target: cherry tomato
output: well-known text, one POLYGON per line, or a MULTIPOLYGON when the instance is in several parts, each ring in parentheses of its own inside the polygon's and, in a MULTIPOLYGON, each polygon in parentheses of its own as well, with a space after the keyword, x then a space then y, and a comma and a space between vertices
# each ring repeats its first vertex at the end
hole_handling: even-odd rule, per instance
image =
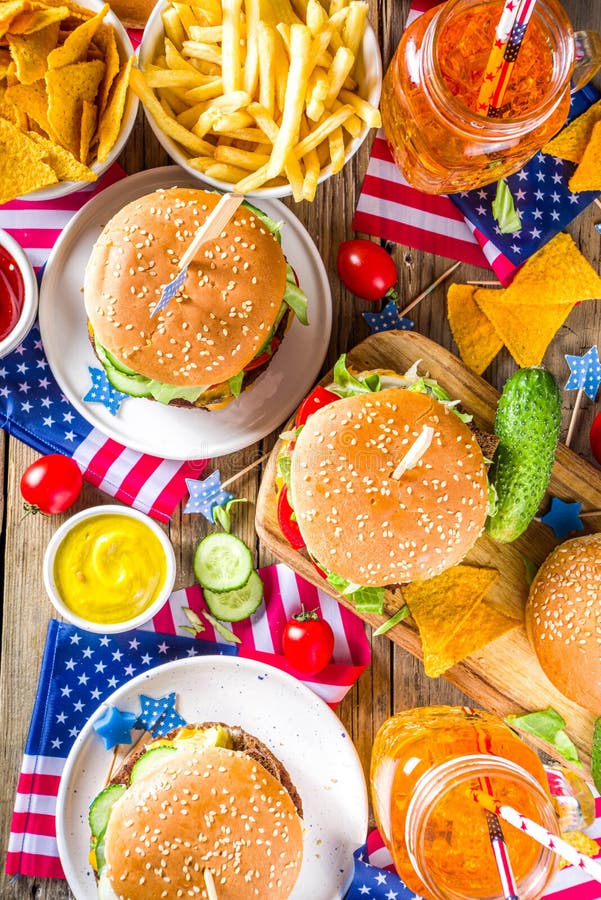
POLYGON ((79 496, 82 486, 82 475, 78 465, 73 459, 59 454, 52 454, 41 457, 27 468, 21 477, 20 488, 27 511, 32 513, 39 512, 46 514, 55 514, 64 512, 73 505, 79 496))
POLYGON ((297 521, 292 518, 294 511, 288 499, 287 485, 283 485, 279 492, 277 504, 277 512, 278 522, 283 535, 292 547, 293 549, 297 550, 306 546, 299 527, 297 521))
POLYGON ((319 409, 331 403, 340 399, 339 395, 318 385, 311 392, 302 402, 299 407, 296 415, 295 424, 297 428, 305 425, 310 415, 319 409))
POLYGON ((315 674, 323 669, 327 665, 331 658, 334 646, 334 635, 332 629, 328 623, 319 617, 316 611, 308 611, 301 607, 301 612, 295 615, 286 623, 283 634, 282 643, 284 653, 292 667, 305 674, 315 674))
POLYGON ((596 416, 592 424, 590 432, 590 444, 593 455, 597 461, 601 464, 601 411, 596 416))
POLYGON ((395 264, 388 252, 380 245, 365 239, 353 239, 340 244, 337 257, 337 265, 338 273, 342 281, 351 292, 360 298, 369 301, 377 301, 386 295, 395 296, 392 290, 397 282, 397 272, 395 264))

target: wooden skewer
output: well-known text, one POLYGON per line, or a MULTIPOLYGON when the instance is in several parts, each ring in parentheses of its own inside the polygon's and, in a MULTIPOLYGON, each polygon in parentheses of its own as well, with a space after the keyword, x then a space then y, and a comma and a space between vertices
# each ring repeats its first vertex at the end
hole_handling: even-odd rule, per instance
POLYGON ((113 749, 113 754, 110 767, 106 777, 105 784, 105 788, 109 784, 114 770, 120 745, 121 744, 117 744, 113 749))
POLYGON ((412 309, 427 296, 443 281, 447 278, 461 265, 460 260, 448 269, 423 291, 403 309, 399 312, 399 316, 403 316, 412 309))
POLYGON ((203 871, 203 875, 206 887, 209 900, 218 900, 218 898, 212 873, 210 869, 206 868, 203 871))
POLYGON ((566 447, 569 447, 573 436, 578 413, 581 403, 583 395, 583 389, 579 387, 577 394, 568 429, 567 435, 564 443, 566 447))
POLYGON ((592 511, 581 512, 578 514, 580 519, 581 518, 585 518, 590 517, 601 516, 601 510, 590 510, 592 511))
POLYGON ((601 208, 601 200, 597 197, 596 199, 595 197, 594 203, 597 205, 601 208))
POLYGON ((249 471, 253 469, 270 456, 271 451, 269 451, 247 466, 239 472, 232 476, 222 483, 221 488, 223 489, 245 474, 249 471))
POLYGON ((468 285, 483 286, 492 286, 498 288, 503 288, 499 281, 492 280, 469 280, 466 282, 468 285))
POLYGON ((179 270, 183 269, 192 259, 201 244, 219 237, 224 227, 229 221, 243 200, 245 195, 234 193, 226 193, 221 198, 219 202, 207 218, 184 253, 178 265, 179 270))

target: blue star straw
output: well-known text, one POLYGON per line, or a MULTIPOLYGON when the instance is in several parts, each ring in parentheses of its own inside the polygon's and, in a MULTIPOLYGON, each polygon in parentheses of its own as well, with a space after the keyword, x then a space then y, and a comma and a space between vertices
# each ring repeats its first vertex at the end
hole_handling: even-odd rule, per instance
POLYGON ((570 375, 565 385, 566 390, 576 389, 578 391, 565 441, 565 446, 570 446, 576 419, 584 393, 592 400, 595 401, 601 382, 601 361, 599 357, 598 348, 594 344, 584 355, 580 356, 566 354, 565 358, 570 370, 570 375))
POLYGON ((110 383, 103 369, 92 367, 88 367, 92 383, 91 387, 83 398, 83 402, 95 402, 100 403, 106 407, 112 415, 116 415, 120 405, 129 395, 123 393, 114 388, 110 383))
POLYGON ((183 288, 187 275, 188 267, 199 247, 204 243, 219 237, 224 227, 229 221, 245 197, 236 193, 225 193, 197 232, 178 264, 179 273, 174 280, 164 287, 159 301, 151 313, 151 318, 165 308, 173 298, 183 288))
POLYGON ((541 517, 540 521, 549 526, 553 531, 556 537, 561 540, 571 532, 584 530, 584 526, 580 518, 581 502, 565 502, 556 497, 551 497, 551 507, 546 514, 541 517))
POLYGON ((211 524, 215 524, 214 511, 215 507, 225 505, 230 501, 236 499, 234 495, 223 489, 268 458, 271 453, 266 453, 221 484, 220 471, 216 470, 203 480, 185 479, 189 492, 189 498, 182 513, 201 513, 211 524))

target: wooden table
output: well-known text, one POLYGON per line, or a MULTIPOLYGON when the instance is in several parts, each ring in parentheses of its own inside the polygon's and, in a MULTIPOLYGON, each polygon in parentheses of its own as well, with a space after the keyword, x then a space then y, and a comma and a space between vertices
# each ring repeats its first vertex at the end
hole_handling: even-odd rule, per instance
MULTIPOLYGON (((35 695, 48 618, 54 614, 42 584, 42 560, 47 541, 66 516, 21 518, 20 475, 38 454, 1 432, 2 519, 3 609, 0 702, 0 770, 3 775, 0 790, 0 859, 4 860, 18 774, 35 695)), ((444 678, 433 680, 426 678, 420 661, 382 637, 372 640, 372 663, 341 704, 337 712, 354 741, 367 775, 373 736, 384 719, 396 711, 413 706, 444 703, 461 704, 468 699, 444 678)), ((340 354, 369 334, 361 313, 372 307, 351 297, 337 277, 335 261, 338 243, 353 236, 351 222, 369 155, 369 141, 340 174, 320 186, 315 203, 289 204, 315 240, 328 270, 332 290, 334 327, 324 371, 331 367, 340 354)), ((587 303, 575 308, 546 355, 545 363, 562 384, 567 378, 564 353, 582 354, 601 336, 601 303, 587 303)), ((449 266, 450 261, 398 245, 394 249, 401 296, 407 303, 449 266)), ((167 529, 177 551, 177 588, 193 583, 192 550, 210 528, 200 516, 183 516, 179 507, 167 529)), ((370 19, 377 31, 385 64, 398 42, 410 0, 370 0, 370 19)), ((120 163, 131 173, 165 164, 169 161, 140 114, 120 163)), ((445 287, 440 287, 411 313, 418 331, 444 346, 454 350, 444 306, 445 287)), ((257 541, 253 523, 253 504, 261 474, 261 466, 236 482, 235 493, 250 500, 244 513, 237 513, 235 530, 254 550, 258 566, 276 561, 257 541)), ((0 896, 20 900, 34 896, 40 900, 56 900, 70 896, 66 883, 21 877, 13 884, 2 874, 0 896)), ((593 224, 601 220, 601 210, 593 204, 568 228, 588 260, 601 272, 600 237, 593 224)), ((258 444, 218 460, 224 478, 273 447, 277 431, 258 444)), ((601 28, 601 5, 579 0, 563 0, 576 28, 601 28)), ((585 399, 580 412, 572 448, 591 460, 588 432, 598 406, 585 399)), ((516 366, 504 350, 485 375, 499 389, 516 366)), ((106 501, 106 496, 87 484, 72 512, 106 501)), ((454 276, 459 281, 491 277, 489 273, 463 265, 454 276)), ((564 435, 576 392, 563 392, 564 435)))

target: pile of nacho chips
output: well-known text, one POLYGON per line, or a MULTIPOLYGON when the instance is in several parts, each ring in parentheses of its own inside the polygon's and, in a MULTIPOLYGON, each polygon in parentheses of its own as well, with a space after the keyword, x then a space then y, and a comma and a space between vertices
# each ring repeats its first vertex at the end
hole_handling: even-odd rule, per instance
POLYGON ((458 662, 519 625, 521 621, 504 613, 484 597, 499 575, 497 570, 466 565, 458 565, 429 580, 409 584, 402 587, 402 595, 418 628, 422 645, 425 672, 430 677, 438 677, 458 662))
POLYGON ((575 193, 585 191, 601 191, 601 101, 598 101, 568 125, 555 137, 542 148, 543 152, 578 164, 577 168, 568 183, 569 189, 575 193))
POLYGON ((452 284, 447 295, 449 324, 461 358, 467 366, 479 375, 484 371, 502 347, 506 347, 519 367, 527 367, 541 363, 548 346, 576 303, 587 300, 601 299, 601 278, 580 252, 569 235, 560 233, 529 259, 517 272, 510 286, 505 289, 481 289, 470 285, 452 284))
POLYGON ((94 181, 97 176, 88 166, 93 161, 104 162, 117 139, 124 111, 132 58, 122 64, 113 27, 102 22, 109 9, 108 3, 96 14, 68 0, 4 0, 0 5, 0 153, 3 163, 0 173, 0 203, 62 181, 94 181))

